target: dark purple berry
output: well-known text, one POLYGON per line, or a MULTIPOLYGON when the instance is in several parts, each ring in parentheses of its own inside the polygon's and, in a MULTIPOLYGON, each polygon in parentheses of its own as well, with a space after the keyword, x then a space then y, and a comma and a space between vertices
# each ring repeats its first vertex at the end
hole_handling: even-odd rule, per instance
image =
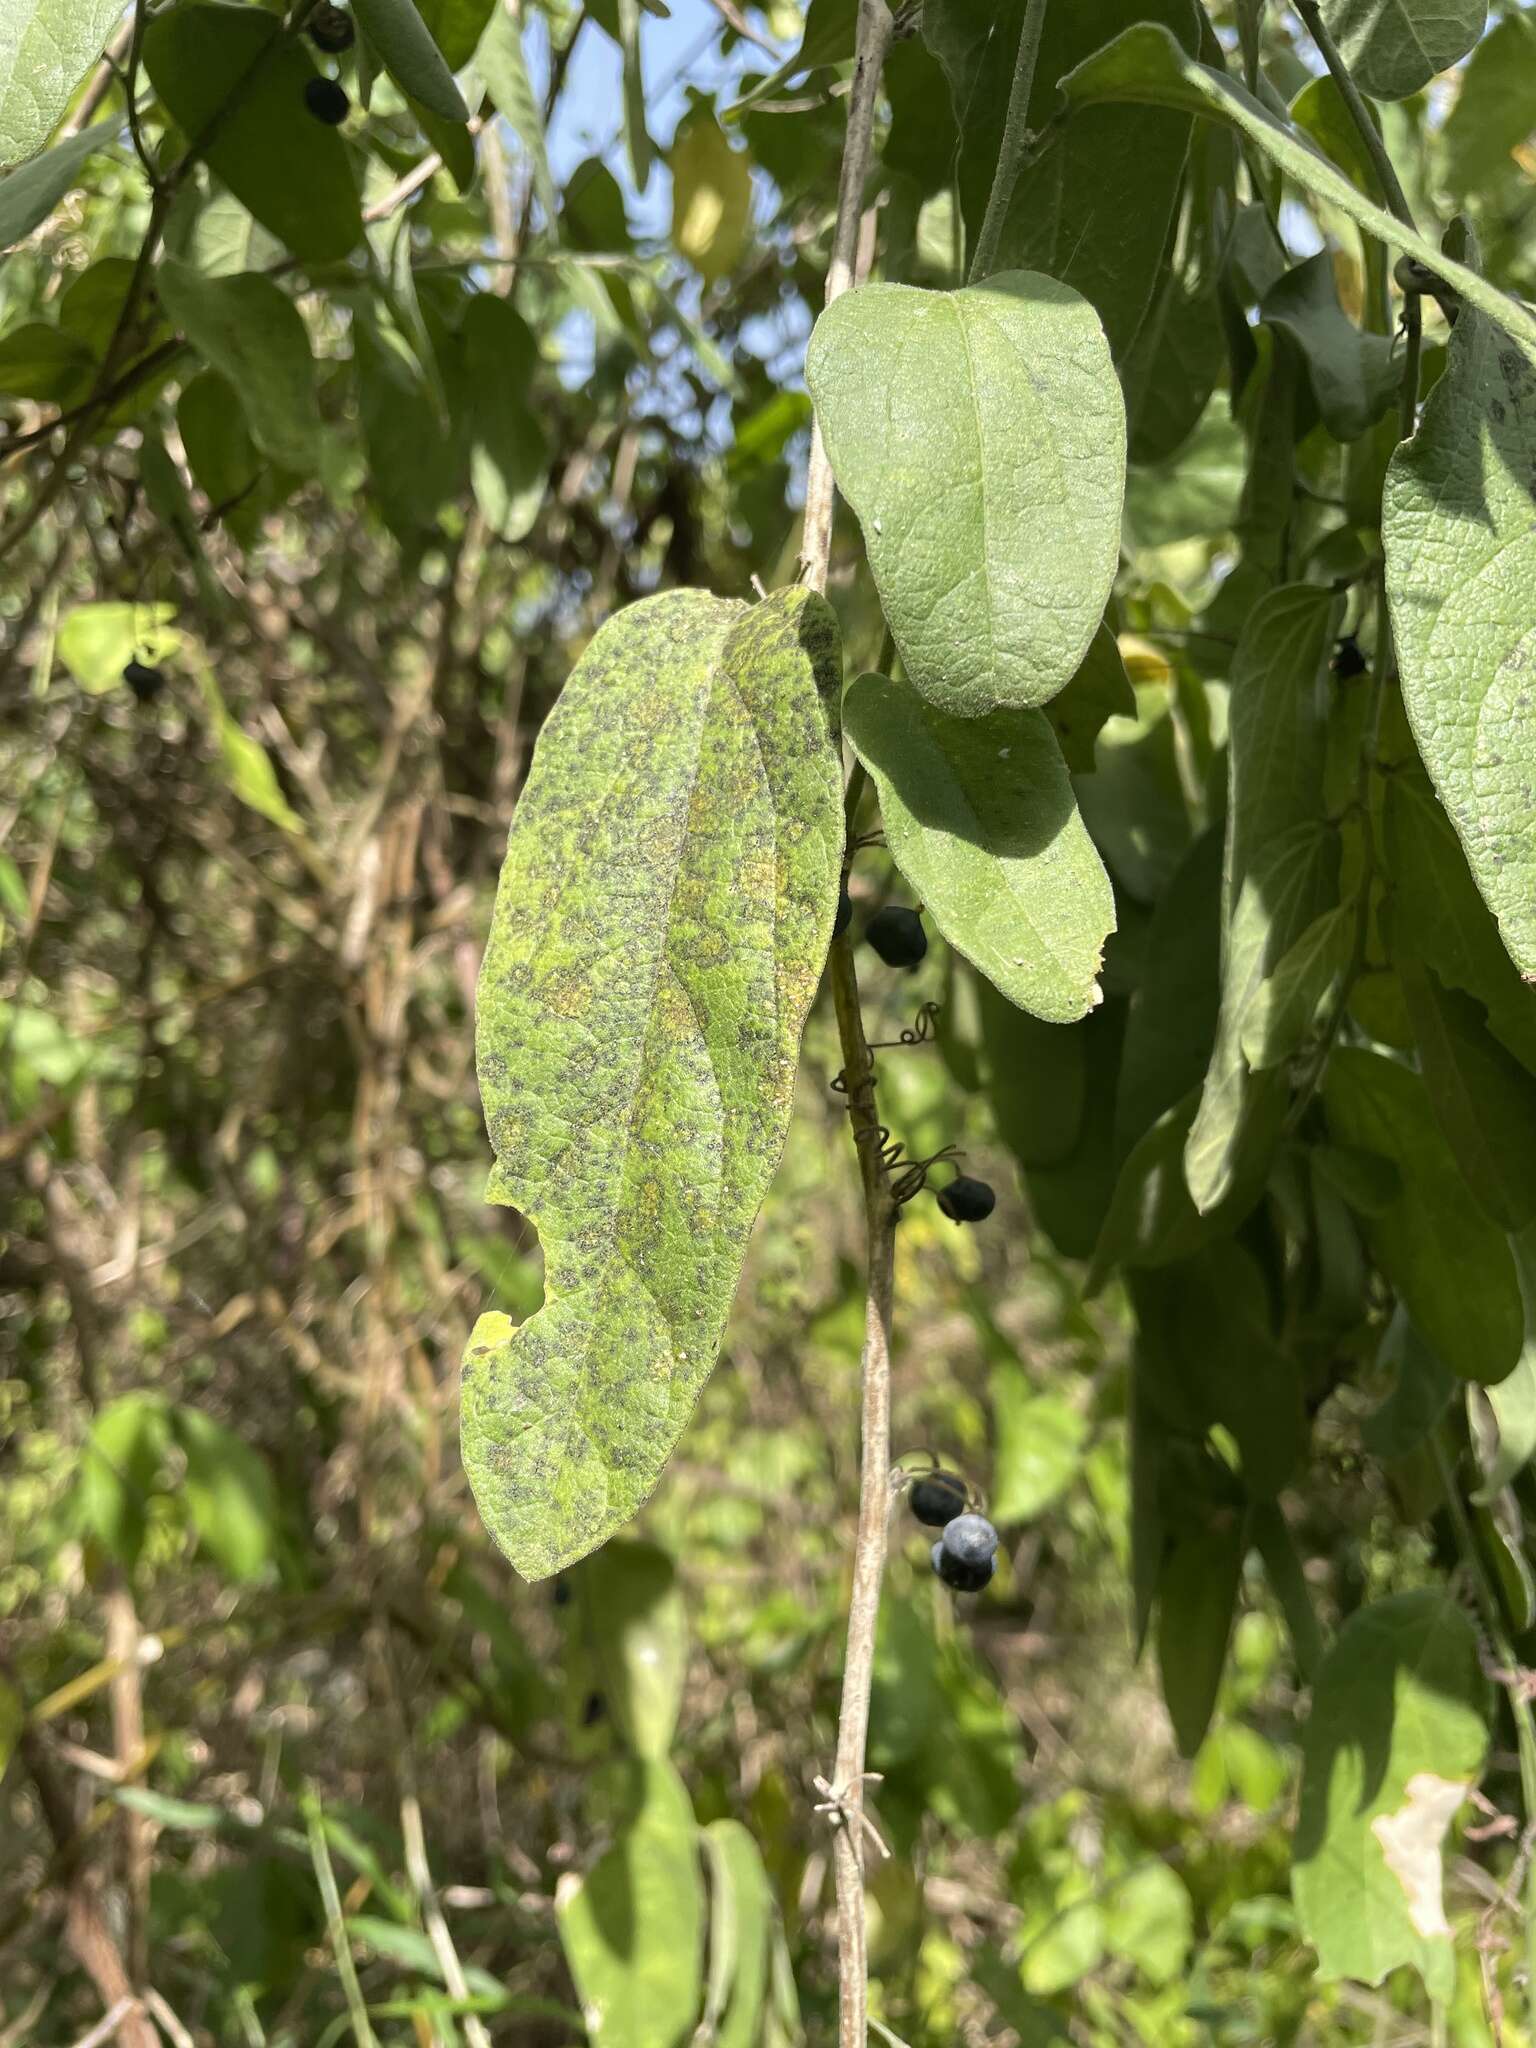
POLYGON ((852 919, 853 907, 851 898, 845 882, 841 889, 833 926, 833 939, 840 938, 848 931, 852 919))
POLYGON ((965 1511, 968 1490, 964 1481, 958 1475, 940 1470, 924 1474, 913 1482, 909 1492, 909 1505, 915 1518, 924 1525, 940 1529, 965 1511))
POLYGON ((945 1526, 939 1545, 946 1555, 963 1565, 973 1567, 989 1564, 995 1557, 999 1541, 997 1531, 990 1521, 980 1514, 968 1512, 957 1516, 945 1526))
POLYGON ((1368 666, 1367 660, 1354 635, 1348 634, 1338 640, 1331 664, 1331 669, 1334 676, 1340 680, 1351 680, 1365 673, 1368 666))
POLYGON ((604 1718, 606 1711, 605 1701, 601 1693, 594 1691, 587 1695, 582 1711, 582 1725, 591 1728, 604 1718))
POLYGON ((928 942, 920 915, 915 911, 901 906, 887 905, 871 917, 865 929, 866 941, 885 965, 895 968, 913 968, 926 956, 928 942))
POLYGON ((562 1607, 568 1604, 572 1597, 572 1588, 569 1579, 564 1576, 556 1577, 552 1590, 553 1602, 556 1607, 562 1607))
POLYGON ((980 1564, 965 1563, 948 1552, 941 1540, 932 1546, 931 1556, 933 1570, 942 1582, 953 1591, 961 1593, 977 1593, 989 1583, 995 1572, 995 1557, 990 1557, 980 1564))
POLYGON ((320 76, 307 79, 304 89, 304 99, 309 112, 317 119, 330 126, 337 126, 345 120, 350 110, 350 101, 344 88, 335 80, 320 76))
POLYGON ((162 670, 156 666, 145 664, 133 659, 128 662, 123 671, 123 678, 140 704, 152 702, 164 688, 166 679, 162 670))
POLYGON ((308 34, 320 50, 331 55, 341 54, 350 48, 355 40, 355 28, 350 15, 340 7, 323 3, 312 14, 307 25, 308 34))
POLYGON ((937 1194, 938 1206, 943 1214, 957 1224, 981 1222, 993 1212, 996 1200, 995 1192, 991 1186, 977 1178, 960 1175, 937 1194))

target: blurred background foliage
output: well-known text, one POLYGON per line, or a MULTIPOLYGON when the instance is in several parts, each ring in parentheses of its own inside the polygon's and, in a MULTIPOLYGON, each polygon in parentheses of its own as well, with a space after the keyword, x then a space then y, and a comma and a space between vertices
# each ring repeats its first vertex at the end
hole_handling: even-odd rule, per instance
MULTIPOLYGON (((660 2048, 700 2010, 719 2042, 826 2040, 834 2011, 827 1842, 810 1781, 831 1756, 856 1482, 859 1212, 829 1012, 812 1018, 794 1126, 718 1369, 668 1477, 632 1535, 545 1589, 518 1583, 481 1532, 456 1459, 457 1359, 475 1313, 540 1300, 538 1244, 516 1216, 486 1207, 469 1004, 507 822, 541 721, 597 622, 670 582, 741 595, 792 576, 809 416, 799 364, 825 271, 853 7, 781 4, 441 0, 423 9, 474 117, 456 129, 349 53, 301 58, 343 79, 354 104, 338 136, 277 97, 171 180, 201 56, 177 57, 168 5, 85 86, 61 132, 95 133, 75 181, 30 220, 0 183, 0 407, 12 460, 0 485, 0 1757, 0 2042, 66 2048, 100 2017, 115 1967, 154 1989, 155 2038, 200 2044, 557 2043, 584 2037, 583 2007, 631 2013, 592 2038, 660 2048), (328 248, 322 141, 344 151, 366 232, 328 248), (163 207, 152 286, 135 266, 163 207), (627 1941, 603 1932, 615 1897, 634 1918, 627 1941)), ((1118 1163, 1109 1080, 1143 960, 1179 941, 1178 890, 1198 888, 1221 735, 1221 576, 1242 518, 1246 448, 1212 362, 1134 473, 1119 624, 1136 707, 1089 740, 1079 792, 1121 898, 1105 1010, 1058 1054, 989 1033, 985 993, 937 948, 913 976, 869 971, 872 1036, 893 1040, 939 1003, 939 1036, 884 1056, 884 1114, 915 1158, 956 1142, 1005 1196, 975 1234, 917 1204, 901 1231, 895 1443, 965 1473, 1005 1533, 1004 1565, 985 1597, 957 1612, 907 1517, 887 1584, 871 1738, 875 1812, 892 1855, 873 1872, 872 1966, 882 2022, 906 2043, 1412 2043, 1432 2038, 1418 1980, 1319 1985, 1289 1897, 1299 1678, 1275 1602, 1252 1559, 1210 1732, 1186 1762, 1130 1619, 1127 1297, 1081 1286, 1118 1163)), ((1499 282, 1536 293, 1529 22, 1506 6, 1460 78, 1386 110, 1392 149, 1426 222, 1467 204, 1499 282)), ((1313 1598, 1327 1621, 1435 1575, 1423 1470, 1364 1450, 1371 1374, 1319 1401, 1306 1490, 1287 1497, 1313 1598)), ((950 284, 958 252, 948 95, 935 60, 909 36, 890 65, 879 217, 884 274, 950 284)), ((1460 1976, 1435 2037, 1484 2044, 1494 1880, 1470 1858, 1449 1872, 1460 1976)), ((876 660, 881 628, 850 527, 836 584, 852 673, 876 660)), ((1289 101, 1312 76, 1280 8, 1265 26, 1266 74, 1289 101)), ((1333 258, 1344 301, 1371 288, 1347 228, 1333 258)), ((879 851, 854 871, 860 915, 892 886, 879 851)), ((1251 306, 1277 260, 1250 220, 1251 306)), ((1322 246, 1314 222, 1288 202, 1292 259, 1322 246)))

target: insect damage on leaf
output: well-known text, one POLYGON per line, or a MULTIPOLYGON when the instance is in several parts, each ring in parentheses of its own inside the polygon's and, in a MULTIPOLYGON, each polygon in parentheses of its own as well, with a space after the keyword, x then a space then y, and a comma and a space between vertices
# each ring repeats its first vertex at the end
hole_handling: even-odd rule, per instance
POLYGON ((1407 1901, 1410 1921, 1416 1932, 1427 1939, 1450 1936, 1452 1931, 1444 1913, 1442 1845, 1448 1827, 1472 1788, 1464 1781, 1443 1779, 1427 1771, 1412 1775, 1405 1787, 1405 1804, 1392 1814, 1376 1816, 1370 1830, 1380 1845, 1387 1868, 1402 1886, 1407 1901))
POLYGON ((785 1139, 801 1031, 830 943, 840 884, 843 818, 830 704, 840 678, 836 619, 822 600, 803 589, 781 593, 754 608, 687 589, 647 599, 608 622, 585 652, 544 730, 513 824, 479 990, 476 1059, 496 1163, 488 1197, 518 1207, 539 1227, 546 1259, 546 1306, 517 1331, 498 1313, 478 1322, 465 1355, 463 1456, 489 1529, 524 1576, 537 1579, 591 1550, 628 1519, 652 1489, 712 1367, 750 1230, 785 1139))

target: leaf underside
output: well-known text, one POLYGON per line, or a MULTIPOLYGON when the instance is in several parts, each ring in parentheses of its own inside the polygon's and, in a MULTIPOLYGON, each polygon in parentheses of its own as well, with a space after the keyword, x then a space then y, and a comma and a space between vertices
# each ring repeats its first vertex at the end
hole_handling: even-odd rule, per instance
POLYGON ((843 829, 840 778, 829 705, 840 677, 836 620, 822 600, 803 590, 781 593, 754 608, 684 589, 642 601, 606 624, 584 654, 544 730, 513 824, 479 990, 476 1063, 496 1163, 487 1196, 522 1210, 539 1227, 546 1260, 546 1305, 517 1331, 501 1313, 483 1315, 471 1335, 464 1366, 463 1456, 482 1516, 520 1573, 538 1579, 589 1551, 630 1518, 653 1487, 713 1364, 749 1233, 785 1139, 802 1026, 825 961, 838 894, 843 829))

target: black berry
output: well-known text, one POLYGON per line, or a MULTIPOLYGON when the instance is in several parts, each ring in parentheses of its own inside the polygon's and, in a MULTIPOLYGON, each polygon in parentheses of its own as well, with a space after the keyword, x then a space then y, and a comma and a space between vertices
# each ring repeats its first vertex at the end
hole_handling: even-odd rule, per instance
POLYGON ((350 15, 338 6, 323 4, 315 10, 308 24, 308 33, 318 48, 327 54, 339 54, 350 48, 355 40, 355 29, 350 15))
POLYGON ((964 1481, 957 1475, 940 1470, 922 1475, 913 1482, 909 1494, 909 1505, 915 1518, 924 1525, 941 1529, 965 1511, 968 1490, 964 1481))
POLYGON ((990 1557, 982 1564, 969 1564, 949 1554, 942 1541, 933 1544, 931 1554, 933 1570, 942 1582, 953 1591, 964 1593, 978 1593, 989 1583, 995 1572, 995 1557, 990 1557))
POLYGON ((1332 674, 1341 680, 1351 680, 1366 672, 1368 665, 1366 658, 1354 635, 1345 635, 1337 643, 1331 664, 1332 674))
POLYGON ((346 91, 337 81, 317 75, 305 82, 304 97, 307 108, 314 117, 328 125, 337 126, 345 120, 350 109, 350 102, 346 91))
POLYGON ((152 702, 164 688, 166 679, 162 670, 156 666, 145 664, 133 659, 128 662, 123 671, 123 678, 140 704, 152 702))
POLYGON ((874 914, 865 928, 866 941, 885 965, 896 968, 913 968, 925 957, 928 943, 920 915, 916 911, 900 906, 889 905, 874 914))
POLYGON ((960 1564, 974 1568, 990 1564, 995 1557, 999 1541, 996 1529, 983 1515, 967 1512, 956 1517, 945 1526, 939 1546, 947 1556, 960 1564))
POLYGON ((568 1604, 572 1597, 572 1588, 568 1578, 562 1576, 556 1578, 553 1588, 553 1602, 556 1607, 562 1607, 568 1604))
POLYGON ((601 1693, 594 1691, 587 1695, 582 1712, 582 1722, 584 1727, 592 1727, 604 1718, 606 1711, 605 1701, 601 1693))
POLYGON ((937 1193, 937 1202, 942 1213, 956 1224, 981 1222, 993 1212, 996 1200, 995 1192, 990 1185, 976 1178, 961 1175, 937 1193))
POLYGON ((833 939, 841 937, 847 932, 851 923, 853 908, 851 898, 845 882, 841 889, 833 926, 833 939))

